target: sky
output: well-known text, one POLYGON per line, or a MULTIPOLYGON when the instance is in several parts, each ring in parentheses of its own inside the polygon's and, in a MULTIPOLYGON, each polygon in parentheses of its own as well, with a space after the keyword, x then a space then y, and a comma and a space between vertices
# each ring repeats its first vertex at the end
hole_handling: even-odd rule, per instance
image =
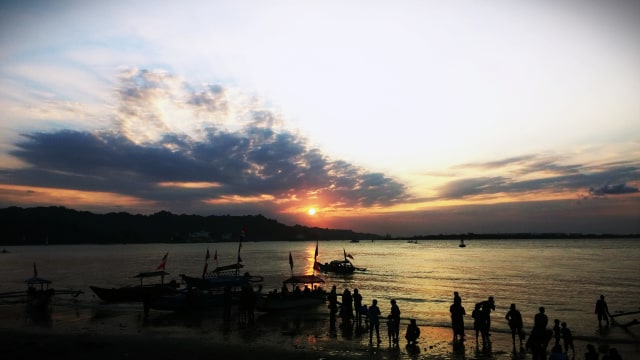
POLYGON ((640 233, 640 1, 543 0, 361 1, 67 1, 0 1, 0 207, 60 206, 97 213, 122 212, 145 214, 167 211, 177 214, 222 215, 261 215, 284 223, 401 236, 453 233, 572 232, 625 234, 640 233))

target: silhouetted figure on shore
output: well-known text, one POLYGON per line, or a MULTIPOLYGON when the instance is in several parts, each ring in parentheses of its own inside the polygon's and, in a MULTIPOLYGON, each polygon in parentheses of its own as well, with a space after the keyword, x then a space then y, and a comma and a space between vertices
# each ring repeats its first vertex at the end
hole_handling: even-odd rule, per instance
POLYGON ((544 359, 549 340, 551 339, 552 331, 547 329, 548 322, 548 318, 545 314, 545 308, 540 306, 539 311, 534 317, 534 326, 530 336, 527 342, 527 348, 531 348, 533 359, 544 359))
POLYGON ((607 326, 609 326, 609 317, 610 315, 607 303, 606 303, 604 295, 600 295, 600 299, 596 301, 595 312, 597 315, 599 326, 602 327, 602 323, 603 319, 605 321, 607 326))
POLYGON ((407 341, 407 345, 411 346, 415 346, 417 344, 417 340, 420 336, 420 330, 416 323, 416 319, 410 319, 410 323, 407 328, 406 331, 405 337, 407 341))
POLYGON ((555 344, 553 345, 559 345, 560 343, 561 337, 561 333, 560 320, 558 319, 554 319, 554 325, 552 329, 553 331, 553 336, 555 340, 555 344))
POLYGON ((348 289, 345 289, 342 295, 342 302, 340 310, 340 314, 343 323, 350 322, 353 318, 353 299, 351 293, 348 289))
POLYGON ((523 322, 522 316, 519 310, 517 310, 515 304, 511 304, 510 309, 507 313, 505 317, 511 330, 513 345, 515 349, 515 344, 516 334, 518 335, 521 349, 523 346, 524 335, 523 322))
POLYGON ((355 313, 355 318, 356 326, 359 328, 361 325, 362 307, 362 296, 359 292, 357 288, 353 290, 353 296, 352 294, 355 313))
POLYGON ((478 344, 478 340, 479 334, 481 335, 483 346, 488 342, 488 338, 486 330, 486 322, 484 318, 484 314, 482 310, 482 303, 476 303, 474 309, 472 313, 472 317, 474 320, 474 325, 476 344, 478 344))
POLYGON ((377 305, 377 300, 373 299, 371 304, 368 308, 368 317, 370 325, 369 326, 370 339, 369 344, 372 345, 372 340, 374 329, 376 334, 378 346, 381 342, 379 334, 379 318, 381 314, 380 310, 377 305))
POLYGON ((464 326, 464 317, 467 313, 461 303, 461 297, 454 297, 454 303, 450 307, 453 335, 453 341, 464 341, 465 337, 464 326))
POLYGON ((338 303, 337 297, 336 286, 334 285, 331 290, 327 297, 329 311, 330 317, 330 327, 331 331, 336 329, 335 325, 336 321, 336 315, 338 311, 338 307, 339 301, 338 303))
POLYGON ((573 342, 573 336, 571 330, 567 327, 567 323, 566 322, 562 322, 561 326, 561 332, 563 340, 565 353, 566 351, 567 355, 570 347, 571 349, 575 358, 575 350, 573 342))
POLYGON ((390 301, 391 306, 391 310, 389 318, 390 322, 390 328, 389 326, 390 334, 390 340, 396 345, 399 341, 400 316, 401 312, 399 307, 397 304, 395 298, 390 301))
POLYGON ((492 310, 495 310, 495 306, 494 299, 491 295, 487 300, 482 303, 482 310, 484 315, 486 326, 485 324, 486 332, 487 336, 490 336, 491 324, 491 319, 490 315, 492 310))
POLYGON ((462 303, 462 300, 459 294, 459 292, 455 291, 454 293, 454 297, 453 302, 460 301, 458 302, 462 303))

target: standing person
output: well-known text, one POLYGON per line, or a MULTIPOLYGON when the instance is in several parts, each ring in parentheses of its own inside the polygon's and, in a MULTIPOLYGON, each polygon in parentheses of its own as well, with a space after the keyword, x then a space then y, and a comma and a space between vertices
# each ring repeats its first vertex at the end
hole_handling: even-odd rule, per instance
POLYGON ((362 296, 359 292, 357 288, 356 287, 353 291, 353 296, 352 294, 354 304, 355 314, 356 325, 358 328, 361 326, 362 304, 362 296))
POLYGON ((602 327, 602 320, 604 320, 605 321, 607 326, 609 326, 609 316, 610 316, 607 303, 606 303, 604 295, 600 295, 600 299, 596 301, 595 312, 597 315, 598 320, 599 324, 599 327, 602 327))
POLYGON ((336 286, 334 285, 331 290, 328 296, 327 297, 329 304, 328 306, 330 314, 330 328, 331 330, 335 330, 336 315, 338 311, 338 303, 339 305, 337 298, 336 286))
POLYGON ((520 311, 516 309, 516 304, 511 304, 510 309, 506 314, 505 318, 508 322, 511 332, 512 336, 513 346, 515 349, 515 343, 516 333, 519 335, 520 346, 522 349, 524 336, 523 324, 523 320, 520 311))
POLYGON ((475 332, 476 344, 478 344, 478 335, 481 334, 483 345, 487 345, 486 344, 488 340, 487 335, 485 329, 486 323, 484 320, 484 315, 482 309, 482 303, 476 303, 474 309, 472 313, 472 317, 474 320, 474 328, 475 332))
POLYGON ((399 336, 400 316, 401 312, 399 307, 397 304, 395 298, 390 301, 391 306, 391 310, 390 317, 392 326, 391 331, 392 338, 392 342, 397 344, 399 336))
POLYGON ((532 349, 533 359, 543 359, 546 353, 549 338, 547 334, 548 317, 545 314, 545 307, 539 307, 539 312, 534 317, 534 326, 531 335, 527 344, 532 349))
POLYGON ((368 315, 370 325, 369 329, 370 335, 370 340, 369 344, 372 345, 372 338, 374 329, 375 329, 377 340, 378 346, 381 342, 379 334, 379 318, 381 314, 380 310, 377 305, 377 300, 373 298, 371 306, 369 306, 367 315, 368 315))
POLYGON ((558 345, 560 344, 561 336, 562 338, 561 333, 560 320, 558 319, 554 319, 554 325, 552 331, 553 329, 553 335, 555 339, 555 344, 553 345, 558 345))
POLYGON ((567 327, 567 323, 566 322, 562 322, 561 326, 562 326, 561 330, 562 336, 564 343, 564 347, 565 353, 569 354, 568 353, 570 347, 571 349, 575 358, 575 350, 573 342, 573 338, 571 330, 567 327))
POLYGON ((454 304, 456 301, 460 301, 461 304, 462 302, 462 301, 458 291, 455 291, 454 294, 454 300, 453 298, 454 304))
POLYGON ((485 328, 487 336, 490 336, 491 322, 491 320, 490 315, 492 310, 495 310, 495 306, 494 299, 491 295, 487 300, 483 302, 482 309, 486 324, 485 323, 485 328))
POLYGON ((461 304, 461 300, 459 297, 455 298, 454 296, 454 303, 450 307, 453 335, 453 341, 464 341, 465 336, 464 329, 464 315, 466 315, 466 312, 464 308, 461 304))
POLYGON ((353 301, 351 293, 348 289, 345 289, 342 295, 342 302, 341 306, 340 313, 343 323, 350 322, 353 318, 353 301))

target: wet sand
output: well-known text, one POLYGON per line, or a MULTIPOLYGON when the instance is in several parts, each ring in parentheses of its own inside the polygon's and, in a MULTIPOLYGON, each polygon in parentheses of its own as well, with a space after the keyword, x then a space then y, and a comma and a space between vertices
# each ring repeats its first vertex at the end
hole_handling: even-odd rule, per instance
MULTIPOLYGON (((513 349, 510 334, 493 331, 491 349, 478 347, 471 331, 467 331, 467 340, 462 344, 453 344, 451 329, 420 324, 421 336, 418 348, 407 348, 403 337, 398 347, 389 344, 385 324, 380 325, 382 344, 370 346, 368 333, 340 327, 340 319, 336 331, 330 331, 326 314, 319 312, 284 314, 257 314, 255 322, 250 325, 243 322, 236 313, 226 327, 217 313, 191 316, 152 311, 146 321, 140 308, 134 307, 104 306, 54 308, 50 318, 38 319, 27 319, 19 306, 0 306, 0 353, 3 359, 30 359, 44 355, 49 359, 204 359, 232 357, 236 359, 391 359, 397 360, 412 359, 530 359, 532 355, 521 349, 513 349)), ((620 351, 625 360, 640 358, 640 347, 637 342, 613 344, 620 351)), ((582 359, 586 348, 586 341, 575 340, 576 359, 582 359)), ((401 332, 406 328, 408 320, 403 318, 401 332)))

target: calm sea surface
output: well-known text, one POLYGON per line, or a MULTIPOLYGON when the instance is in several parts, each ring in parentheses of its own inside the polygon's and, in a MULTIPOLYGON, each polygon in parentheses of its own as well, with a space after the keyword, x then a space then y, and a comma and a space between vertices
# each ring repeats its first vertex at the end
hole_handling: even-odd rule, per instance
MULTIPOLYGON (((508 331, 504 316, 511 303, 516 303, 525 320, 525 328, 530 329, 538 307, 545 306, 551 323, 554 318, 566 321, 576 336, 588 338, 599 336, 594 306, 600 294, 605 294, 611 312, 640 310, 640 239, 607 240, 467 240, 467 248, 460 248, 457 241, 422 241, 416 244, 400 241, 362 241, 356 244, 345 241, 319 241, 318 261, 325 262, 343 257, 343 250, 352 255, 354 264, 367 270, 348 276, 324 275, 326 289, 336 284, 338 291, 358 288, 366 305, 376 298, 384 315, 390 311, 389 300, 396 299, 401 309, 403 319, 416 318, 419 324, 450 327, 449 310, 454 290, 459 292, 467 311, 466 326, 472 327, 471 312, 475 303, 494 296, 497 310, 492 314, 493 331, 508 331)), ((137 283, 132 276, 142 271, 153 271, 165 253, 169 253, 166 271, 170 273, 167 281, 183 274, 197 276, 202 273, 206 250, 210 250, 209 268, 215 267, 213 256, 217 251, 219 265, 234 263, 238 252, 238 242, 225 243, 118 245, 62 245, 7 247, 9 253, 0 255, 0 292, 24 289, 24 280, 32 276, 33 262, 37 263, 39 276, 51 280, 55 289, 67 288, 84 290, 78 301, 89 304, 98 303, 88 285, 115 286, 137 283)), ((243 242, 240 254, 247 273, 264 276, 264 291, 280 288, 282 280, 291 275, 288 252, 292 254, 295 274, 311 274, 316 242, 243 242)), ((639 334, 637 325, 631 328, 632 334, 612 331, 606 336, 618 336, 622 339, 639 334)), ((620 322, 631 321, 640 315, 619 317, 620 322)))

